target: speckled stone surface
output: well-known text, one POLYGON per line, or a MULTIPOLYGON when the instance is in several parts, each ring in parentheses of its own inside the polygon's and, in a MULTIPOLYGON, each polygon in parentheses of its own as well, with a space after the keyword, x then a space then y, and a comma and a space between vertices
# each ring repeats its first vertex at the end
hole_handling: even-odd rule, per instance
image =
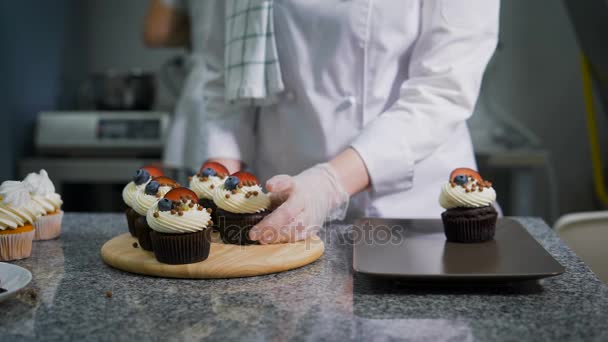
POLYGON ((112 269, 102 262, 99 251, 104 242, 127 230, 123 215, 110 214, 65 214, 63 234, 59 240, 35 243, 32 258, 14 263, 32 271, 34 280, 18 297, 0 304, 0 341, 65 340, 89 341, 158 340, 338 340, 490 341, 511 340, 565 341, 569 340, 608 341, 608 290, 541 220, 521 219, 531 233, 568 270, 564 275, 535 282, 495 287, 412 288, 395 282, 379 281, 352 274, 352 247, 348 242, 349 225, 335 225, 327 229, 324 237, 327 243, 326 254, 317 262, 299 269, 275 275, 229 280, 177 280, 139 276, 112 269), (108 291, 112 292, 112 298, 105 296, 108 291))

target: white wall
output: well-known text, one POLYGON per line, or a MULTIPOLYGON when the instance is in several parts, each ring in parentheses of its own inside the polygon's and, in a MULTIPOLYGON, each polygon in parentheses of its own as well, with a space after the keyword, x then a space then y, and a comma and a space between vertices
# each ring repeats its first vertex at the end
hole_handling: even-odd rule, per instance
MULTIPOLYGON (((576 38, 565 8, 561 1, 547 0, 538 1, 520 0, 503 0, 501 12, 501 37, 502 47, 495 57, 494 68, 486 79, 485 87, 491 87, 493 98, 502 108, 509 108, 511 114, 540 137, 544 146, 551 152, 557 175, 558 187, 560 192, 559 207, 561 213, 576 211, 589 210, 595 207, 592 185, 590 156, 586 131, 585 110, 582 93, 579 52, 576 38)), ((601 112, 604 132, 608 127, 601 112)), ((541 187, 535 191, 547 191, 541 187)), ((538 203, 541 207, 547 203, 538 203)))

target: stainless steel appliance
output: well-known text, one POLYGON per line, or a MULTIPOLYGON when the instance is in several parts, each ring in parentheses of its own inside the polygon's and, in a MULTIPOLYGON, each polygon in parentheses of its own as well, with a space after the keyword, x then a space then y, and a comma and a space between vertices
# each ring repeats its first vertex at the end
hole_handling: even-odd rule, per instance
POLYGON ((169 124, 169 114, 165 112, 149 112, 145 111, 135 112, 89 111, 57 111, 39 113, 35 133, 35 146, 38 153, 48 155, 65 155, 72 156, 76 155, 99 156, 148 156, 159 157, 169 124))
POLYGON ((74 112, 59 111, 55 112, 40 112, 37 118, 34 141, 36 152, 36 156, 19 161, 19 177, 23 177, 28 173, 43 168, 48 171, 58 190, 64 197, 64 209, 70 211, 118 211, 122 209, 121 191, 135 170, 143 165, 160 161, 164 142, 169 123, 170 115, 165 112, 146 112, 108 111, 74 112))

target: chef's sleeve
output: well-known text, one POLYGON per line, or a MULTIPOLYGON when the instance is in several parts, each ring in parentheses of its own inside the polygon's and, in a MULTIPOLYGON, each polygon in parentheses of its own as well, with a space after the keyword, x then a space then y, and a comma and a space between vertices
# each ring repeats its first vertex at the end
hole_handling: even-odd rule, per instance
POLYGON ((401 86, 398 100, 383 113, 365 126, 362 132, 351 144, 366 164, 374 193, 380 196, 409 189, 414 185, 415 165, 431 155, 444 143, 456 127, 464 122, 472 115, 481 85, 483 73, 497 45, 499 16, 499 0, 432 0, 421 2, 421 15, 420 36, 413 48, 412 55, 408 63, 409 77, 401 86))
POLYGON ((199 130, 204 142, 200 148, 203 159, 216 158, 222 158, 240 160, 249 165, 252 160, 251 156, 255 145, 254 127, 255 119, 255 108, 228 104, 225 100, 224 51, 224 7, 223 2, 217 1, 207 2, 206 7, 201 8, 205 13, 200 14, 204 27, 198 30, 201 34, 193 39, 203 39, 204 51, 200 51, 202 61, 205 65, 204 83, 202 87, 203 104, 204 108, 202 112, 203 119, 199 130))

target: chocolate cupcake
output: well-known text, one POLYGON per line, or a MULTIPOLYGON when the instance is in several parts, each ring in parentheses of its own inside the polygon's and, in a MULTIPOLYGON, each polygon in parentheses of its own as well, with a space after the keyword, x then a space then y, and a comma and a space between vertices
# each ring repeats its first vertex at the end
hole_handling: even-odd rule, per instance
POLYGON ((442 207, 447 210, 441 214, 446 237, 449 242, 474 243, 488 241, 494 239, 496 223, 498 214, 491 204, 496 200, 496 193, 490 182, 484 180, 476 171, 466 168, 458 168, 451 173, 449 182, 443 186, 439 200, 442 207))
POLYGON ((190 264, 205 260, 209 255, 211 243, 211 227, 212 223, 210 213, 211 209, 207 209, 198 204, 198 196, 188 188, 175 188, 167 193, 162 199, 154 204, 148 211, 146 216, 147 222, 152 230, 150 235, 155 257, 159 262, 167 264, 190 264))
MULTIPOLYGON (((212 209, 212 218, 215 223, 217 223, 216 211, 217 207, 213 200, 213 196, 215 189, 223 184, 225 179, 229 174, 227 168, 221 164, 216 162, 207 162, 201 166, 200 172, 189 178, 189 188, 197 194, 200 203, 203 207, 212 209)), ((213 228, 217 228, 216 224, 213 228)))
POLYGON ((146 185, 155 177, 163 176, 163 171, 154 166, 145 166, 137 170, 132 179, 123 189, 122 194, 123 201, 127 206, 125 213, 129 232, 134 237, 136 237, 135 230, 135 221, 140 215, 133 210, 133 202, 138 193, 143 192, 146 185))
POLYGON ((245 245, 257 243, 249 239, 248 235, 251 228, 269 214, 270 200, 268 196, 263 190, 255 176, 246 172, 238 172, 226 178, 223 185, 217 187, 214 193, 214 201, 217 206, 217 222, 221 237, 223 242, 231 244, 245 245))
POLYGON ((150 239, 150 235, 151 230, 147 222, 146 216, 149 208, 153 206, 157 202, 167 193, 171 190, 178 187, 178 184, 173 180, 167 177, 161 176, 152 179, 145 187, 144 191, 137 194, 133 202, 133 209, 138 216, 136 218, 134 223, 135 235, 137 238, 142 249, 149 251, 152 251, 152 244, 150 239))

